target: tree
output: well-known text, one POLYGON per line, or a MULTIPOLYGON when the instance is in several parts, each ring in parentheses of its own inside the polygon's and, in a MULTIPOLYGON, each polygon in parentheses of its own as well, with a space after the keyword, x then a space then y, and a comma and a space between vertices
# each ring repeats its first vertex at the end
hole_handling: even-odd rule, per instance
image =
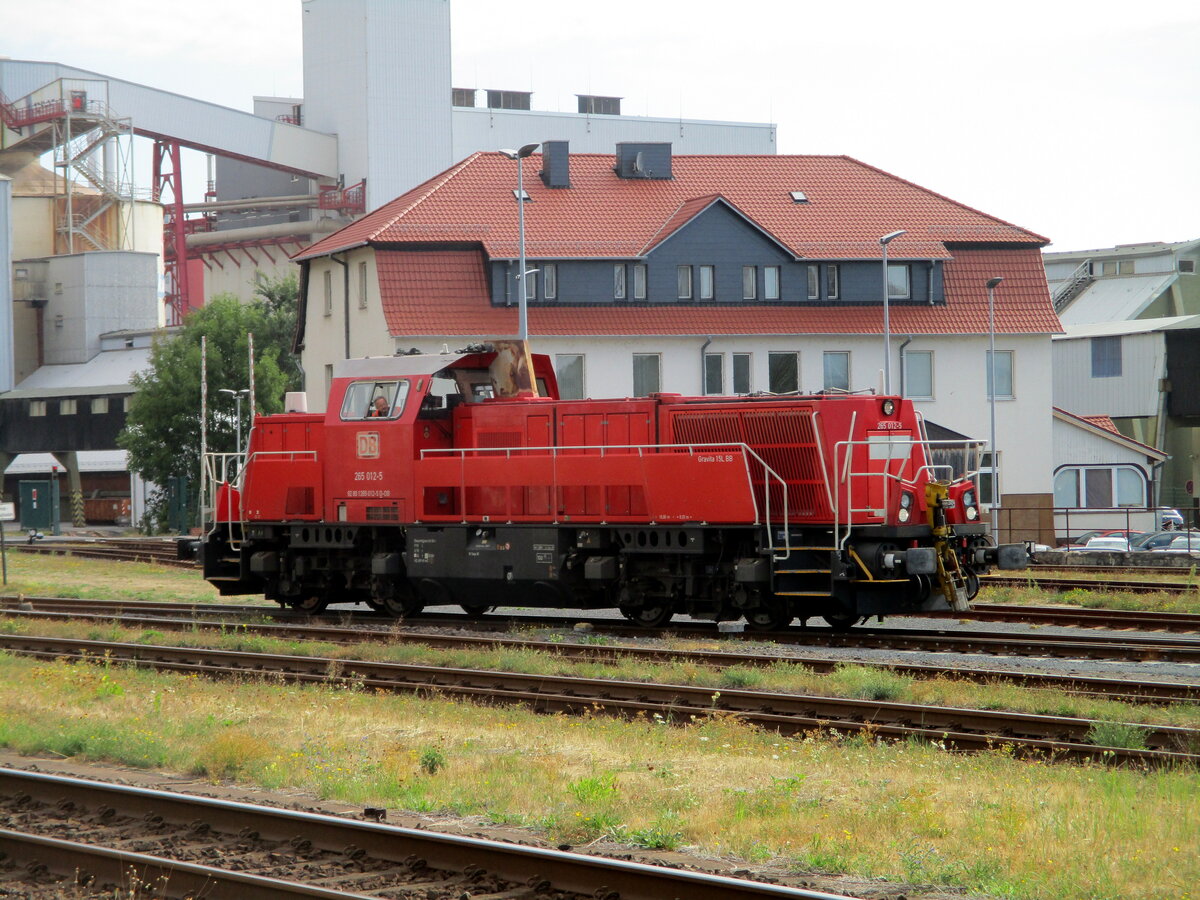
POLYGON ((164 488, 177 476, 186 476, 196 485, 200 470, 201 337, 207 337, 208 410, 208 451, 232 453, 236 450, 238 425, 244 437, 249 431, 249 402, 242 402, 242 422, 236 422, 234 401, 219 389, 243 390, 249 388, 248 334, 254 334, 256 412, 269 413, 282 411, 285 391, 301 389, 300 369, 291 352, 296 320, 296 279, 292 277, 271 282, 262 279, 256 287, 256 299, 244 305, 234 295, 219 295, 189 315, 179 333, 156 340, 151 350, 149 370, 135 375, 131 381, 135 389, 118 444, 129 452, 129 467, 160 488, 151 498, 148 517, 158 528, 164 524, 167 498, 164 488))

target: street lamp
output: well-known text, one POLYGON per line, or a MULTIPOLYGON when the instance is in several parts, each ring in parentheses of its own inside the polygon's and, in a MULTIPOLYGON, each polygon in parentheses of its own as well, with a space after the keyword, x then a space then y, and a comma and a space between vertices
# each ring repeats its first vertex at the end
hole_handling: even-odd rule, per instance
POLYGON ((237 454, 240 456, 242 452, 241 433, 241 423, 240 414, 242 398, 250 393, 248 389, 235 390, 231 389, 219 389, 220 393, 231 395, 235 401, 235 418, 236 438, 237 454))
POLYGON ((529 273, 526 269, 524 213, 525 194, 523 187, 523 170, 522 161, 539 148, 540 143, 529 143, 516 150, 500 149, 499 153, 506 157, 517 161, 518 185, 516 196, 518 207, 519 241, 519 291, 518 295, 519 311, 519 340, 526 341, 528 337, 526 289, 526 277, 529 273))
POLYGON ((999 506, 1000 495, 996 443, 996 401, 997 387, 995 375, 995 355, 994 290, 1003 281, 1003 277, 993 277, 986 282, 988 297, 989 327, 989 343, 988 374, 990 414, 990 447, 992 510, 990 516, 990 527, 994 544, 998 544, 998 526, 996 510, 999 506))
POLYGON ((882 248, 884 335, 884 395, 891 395, 890 368, 890 328, 889 309, 890 287, 888 275, 888 246, 891 241, 905 234, 906 230, 898 230, 878 238, 882 248))

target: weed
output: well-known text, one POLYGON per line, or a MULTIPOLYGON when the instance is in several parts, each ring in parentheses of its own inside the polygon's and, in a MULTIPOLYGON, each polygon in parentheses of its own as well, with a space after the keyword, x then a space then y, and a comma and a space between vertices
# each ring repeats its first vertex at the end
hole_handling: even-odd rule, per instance
POLYGON ((762 684, 764 678, 763 671, 745 666, 733 666, 721 672, 721 682, 722 686, 733 688, 751 688, 762 684))
POLYGON ((583 778, 568 785, 569 792, 581 803, 596 803, 606 801, 615 795, 617 791, 616 773, 605 773, 601 775, 583 778))
POLYGON ((906 695, 914 679, 899 675, 889 670, 863 666, 842 664, 834 672, 829 679, 849 696, 867 700, 881 701, 895 700, 906 695))
POLYGON ((419 764, 422 771, 429 775, 434 775, 445 768, 447 761, 444 753, 439 747, 427 747, 421 753, 419 759, 419 764))
POLYGON ((1092 724, 1087 733, 1086 740, 1096 746, 1126 749, 1142 750, 1147 748, 1145 727, 1128 723, 1099 721, 1092 724))

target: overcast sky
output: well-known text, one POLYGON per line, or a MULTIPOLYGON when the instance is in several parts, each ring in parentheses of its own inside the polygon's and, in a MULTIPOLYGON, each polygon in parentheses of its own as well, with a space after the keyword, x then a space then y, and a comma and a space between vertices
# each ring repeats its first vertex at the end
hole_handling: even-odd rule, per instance
MULTIPOLYGON (((607 0, 597 3, 574 0, 452 0, 454 86, 532 90, 535 110, 574 110, 576 92, 622 96, 625 114, 778 123, 779 153, 846 154, 1053 239, 1053 249, 1082 249, 1148 241, 1200 239, 1200 2, 1163 0, 1143 5, 1097 0, 1009 0, 1005 3, 775 0, 607 0)), ((254 95, 301 96, 300 0, 105 0, 101 2, 0 0, 0 55, 56 61, 247 110, 254 95)))

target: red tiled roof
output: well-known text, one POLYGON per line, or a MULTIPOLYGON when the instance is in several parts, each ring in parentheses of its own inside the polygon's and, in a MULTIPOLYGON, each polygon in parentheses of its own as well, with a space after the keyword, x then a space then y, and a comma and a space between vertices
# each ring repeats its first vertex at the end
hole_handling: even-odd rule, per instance
POLYGON ((1094 416, 1078 416, 1086 421, 1100 428, 1119 435, 1120 433, 1110 416, 1104 415, 1098 415, 1094 416))
MULTIPOLYGON (((671 180, 628 179, 617 177, 610 154, 571 154, 571 188, 550 189, 538 177, 538 156, 528 159, 525 186, 531 201, 526 207, 526 250, 529 257, 638 257, 683 209, 717 193, 799 257, 826 259, 879 258, 879 236, 903 227, 908 233, 890 244, 889 255, 895 259, 947 258, 946 243, 1045 244, 1047 239, 845 156, 702 155, 673 157, 671 180), (788 192, 803 191, 809 202, 795 203, 788 192)), ((517 257, 517 218, 513 213, 514 164, 497 153, 477 153, 357 221, 315 243, 294 258, 302 260, 370 243, 469 242, 481 244, 492 259, 517 257)))
MULTIPOLYGON (((601 306, 530 305, 528 312, 530 334, 553 336, 599 335, 748 334, 883 334, 882 305, 766 305, 749 301, 728 305, 670 304, 647 306, 608 304, 601 306)), ((1041 258, 1037 247, 953 249, 954 258, 945 264, 947 304, 890 303, 890 326, 893 334, 984 334, 988 333, 987 279, 1000 274, 1006 281, 995 290, 996 333, 1058 333, 1062 329, 1050 303, 1041 258)), ((477 250, 409 251, 380 248, 375 257, 388 328, 393 335, 497 336, 517 333, 517 307, 492 306, 481 252, 477 250)))

